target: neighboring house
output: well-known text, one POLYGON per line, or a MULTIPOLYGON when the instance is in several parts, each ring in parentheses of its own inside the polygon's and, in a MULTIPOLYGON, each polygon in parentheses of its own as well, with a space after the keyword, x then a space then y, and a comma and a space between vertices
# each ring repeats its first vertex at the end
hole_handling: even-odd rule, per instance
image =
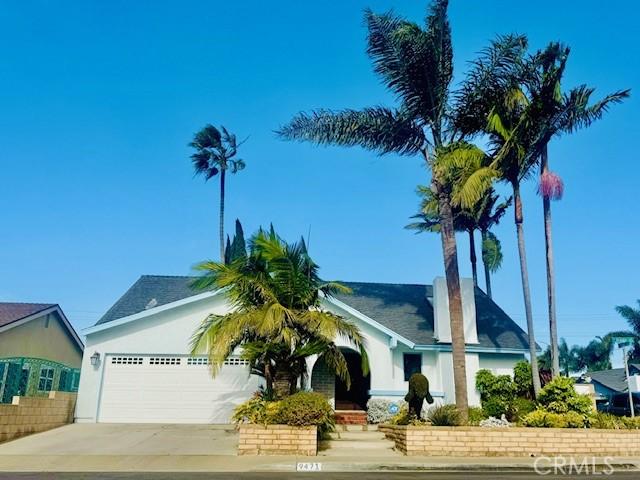
MULTIPOLYGON (((86 340, 76 415, 78 422, 118 422, 227 423, 236 405, 250 397, 262 383, 262 379, 250 374, 246 362, 237 356, 230 357, 214 380, 211 377, 206 356, 189 356, 189 342, 194 331, 209 314, 225 314, 230 308, 223 291, 194 292, 190 287, 193 277, 142 276, 107 312, 96 325, 85 330, 86 340)), ((421 371, 429 378, 432 395, 441 402, 453 403, 455 399, 446 285, 443 278, 437 278, 433 285, 414 285, 344 282, 354 293, 322 300, 322 307, 357 323, 364 335, 370 364, 370 375, 364 376, 359 368, 359 354, 347 347, 340 338, 335 341, 345 349, 353 385, 350 391, 328 371, 323 361, 313 357, 308 359, 309 383, 306 387, 327 394, 337 409, 363 409, 369 397, 400 399, 406 394, 410 374, 421 371)), ((480 404, 474 379, 478 369, 485 368, 501 374, 511 373, 515 363, 524 358, 528 348, 528 337, 520 327, 467 278, 462 281, 469 399, 472 405, 480 404)))
POLYGON ((83 352, 83 343, 58 305, 54 304, 14 303, 0 303, 0 403, 11 403, 13 395, 40 396, 47 396, 50 390, 67 391, 77 391, 83 352))
MULTIPOLYGON (((609 400, 612 396, 622 393, 628 392, 628 384, 626 374, 624 368, 616 368, 614 369, 590 372, 584 375, 587 380, 590 379, 590 383, 593 384, 596 394, 597 401, 609 400)), ((629 373, 632 378, 632 391, 638 391, 634 387, 637 383, 638 375, 640 375, 640 364, 632 363, 628 363, 629 373)))

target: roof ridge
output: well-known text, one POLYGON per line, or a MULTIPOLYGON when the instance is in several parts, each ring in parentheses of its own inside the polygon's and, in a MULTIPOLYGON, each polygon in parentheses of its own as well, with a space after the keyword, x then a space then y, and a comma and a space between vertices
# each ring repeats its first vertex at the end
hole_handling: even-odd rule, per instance
POLYGON ((1 303, 0 301, 0 305, 36 305, 49 306, 53 306, 60 305, 56 303, 44 302, 20 302, 2 301, 1 303))
POLYGON ((432 284, 414 283, 409 283, 387 282, 363 281, 339 280, 337 280, 338 283, 342 282, 345 283, 354 283, 370 285, 385 285, 406 286, 410 286, 425 287, 432 286, 432 284))
POLYGON ((151 277, 158 278, 193 278, 197 276, 193 275, 163 275, 147 274, 143 274, 139 277, 142 278, 147 278, 151 277))

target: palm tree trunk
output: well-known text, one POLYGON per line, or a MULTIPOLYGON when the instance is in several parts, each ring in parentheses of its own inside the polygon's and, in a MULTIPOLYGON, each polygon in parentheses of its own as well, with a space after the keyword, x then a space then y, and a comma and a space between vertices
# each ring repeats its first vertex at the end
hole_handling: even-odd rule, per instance
POLYGON ((275 399, 281 399, 286 397, 291 394, 293 389, 292 385, 296 378, 288 368, 282 368, 276 367, 273 382, 273 391, 275 399))
POLYGON ((529 341, 529 349, 531 358, 532 378, 535 396, 537 396, 541 388, 537 357, 532 311, 530 291, 523 226, 523 218, 522 203, 519 184, 513 183, 515 220, 517 235, 521 275, 526 318, 529 341))
POLYGON ((464 329, 460 282, 458 266, 457 249, 453 219, 449 195, 445 192, 438 191, 439 212, 441 217, 441 235, 445 268, 445 273, 448 293, 454 382, 456 404, 465 422, 467 417, 468 405, 464 329))
POLYGON ((220 174, 220 200, 219 223, 219 231, 220 253, 220 261, 224 264, 225 254, 224 231, 224 220, 225 198, 225 169, 221 169, 220 174))
MULTIPOLYGON (((552 235, 551 204, 551 200, 549 196, 543 195, 544 232, 545 236, 546 265, 548 305, 550 336, 550 347, 552 370, 552 375, 556 376, 560 374, 556 310, 555 280, 553 254, 552 235)), ((548 151, 546 145, 542 151, 541 160, 541 176, 548 172, 548 151)))
POLYGON ((472 270, 472 274, 474 286, 476 287, 478 286, 477 263, 476 251, 474 234, 474 230, 468 230, 469 236, 470 260, 472 270))
MULTIPOLYGON (((487 295, 492 299, 491 280, 491 273, 488 266, 485 258, 483 254, 483 264, 485 277, 486 291, 487 295)), ((486 240, 487 232, 483 230, 481 234, 483 245, 486 240)))

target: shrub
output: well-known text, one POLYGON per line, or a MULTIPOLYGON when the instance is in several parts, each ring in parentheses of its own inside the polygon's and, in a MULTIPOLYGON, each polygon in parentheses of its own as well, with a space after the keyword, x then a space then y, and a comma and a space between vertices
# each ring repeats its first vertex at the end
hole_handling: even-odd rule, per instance
POLYGON ((458 426, 462 424, 460 411, 453 403, 434 407, 428 410, 427 420, 434 426, 458 426))
POLYGON ((557 376, 550 381, 540 392, 538 396, 538 402, 542 407, 550 412, 557 413, 564 413, 573 412, 585 415, 593 413, 593 407, 591 399, 587 396, 578 394, 575 389, 573 379, 567 377, 557 376))
POLYGON ((429 394, 429 383, 427 377, 420 373, 413 373, 409 379, 409 389, 412 393, 418 397, 423 398, 427 398, 429 394))
POLYGON ((268 424, 267 406, 268 402, 261 397, 260 395, 256 394, 252 398, 236 407, 232 419, 236 423, 268 424))
POLYGON ((640 417, 633 417, 635 418, 627 417, 620 417, 620 419, 624 428, 631 429, 640 429, 640 417))
POLYGON ((372 424, 387 423, 396 415, 392 413, 389 410, 392 405, 396 405, 399 412, 402 407, 407 405, 403 400, 394 401, 383 399, 372 398, 367 403, 367 416, 368 422, 372 424))
POLYGON ((481 407, 470 407, 468 410, 468 425, 479 425, 481 421, 486 420, 487 416, 481 407))
POLYGON ((524 425, 530 427, 553 428, 583 428, 589 426, 589 420, 587 416, 576 412, 556 413, 539 408, 525 416, 522 420, 524 425))
POLYGON ((609 413, 597 412, 590 417, 589 422, 591 428, 600 429, 617 429, 626 428, 623 419, 609 413))
POLYGON ((324 396, 318 393, 308 392, 298 392, 277 402, 278 406, 277 410, 271 415, 269 415, 269 423, 276 424, 284 424, 294 426, 317 426, 318 430, 321 435, 333 430, 335 423, 334 424, 333 410, 324 396))
POLYGON ((515 397, 512 401, 509 407, 509 412, 507 416, 513 421, 520 421, 524 417, 536 409, 536 405, 534 401, 528 398, 520 397, 515 397))
POLYGON ((482 401, 482 409, 486 417, 494 417, 499 418, 503 415, 506 415, 510 410, 510 406, 508 401, 496 396, 497 397, 490 397, 482 401))
POLYGON ((533 386, 531 365, 525 359, 516 363, 514 367, 514 381, 516 393, 517 396, 527 398, 532 398, 533 394, 533 386))

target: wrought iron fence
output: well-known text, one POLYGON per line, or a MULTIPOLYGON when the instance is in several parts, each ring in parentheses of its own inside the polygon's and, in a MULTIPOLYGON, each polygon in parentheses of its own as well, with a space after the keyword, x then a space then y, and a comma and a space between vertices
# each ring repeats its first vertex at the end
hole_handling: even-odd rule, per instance
POLYGON ((10 358, 0 358, 0 403, 11 403, 13 396, 46 396, 52 390, 71 392, 76 392, 79 384, 80 370, 60 363, 44 359, 27 357, 14 357, 10 358))

